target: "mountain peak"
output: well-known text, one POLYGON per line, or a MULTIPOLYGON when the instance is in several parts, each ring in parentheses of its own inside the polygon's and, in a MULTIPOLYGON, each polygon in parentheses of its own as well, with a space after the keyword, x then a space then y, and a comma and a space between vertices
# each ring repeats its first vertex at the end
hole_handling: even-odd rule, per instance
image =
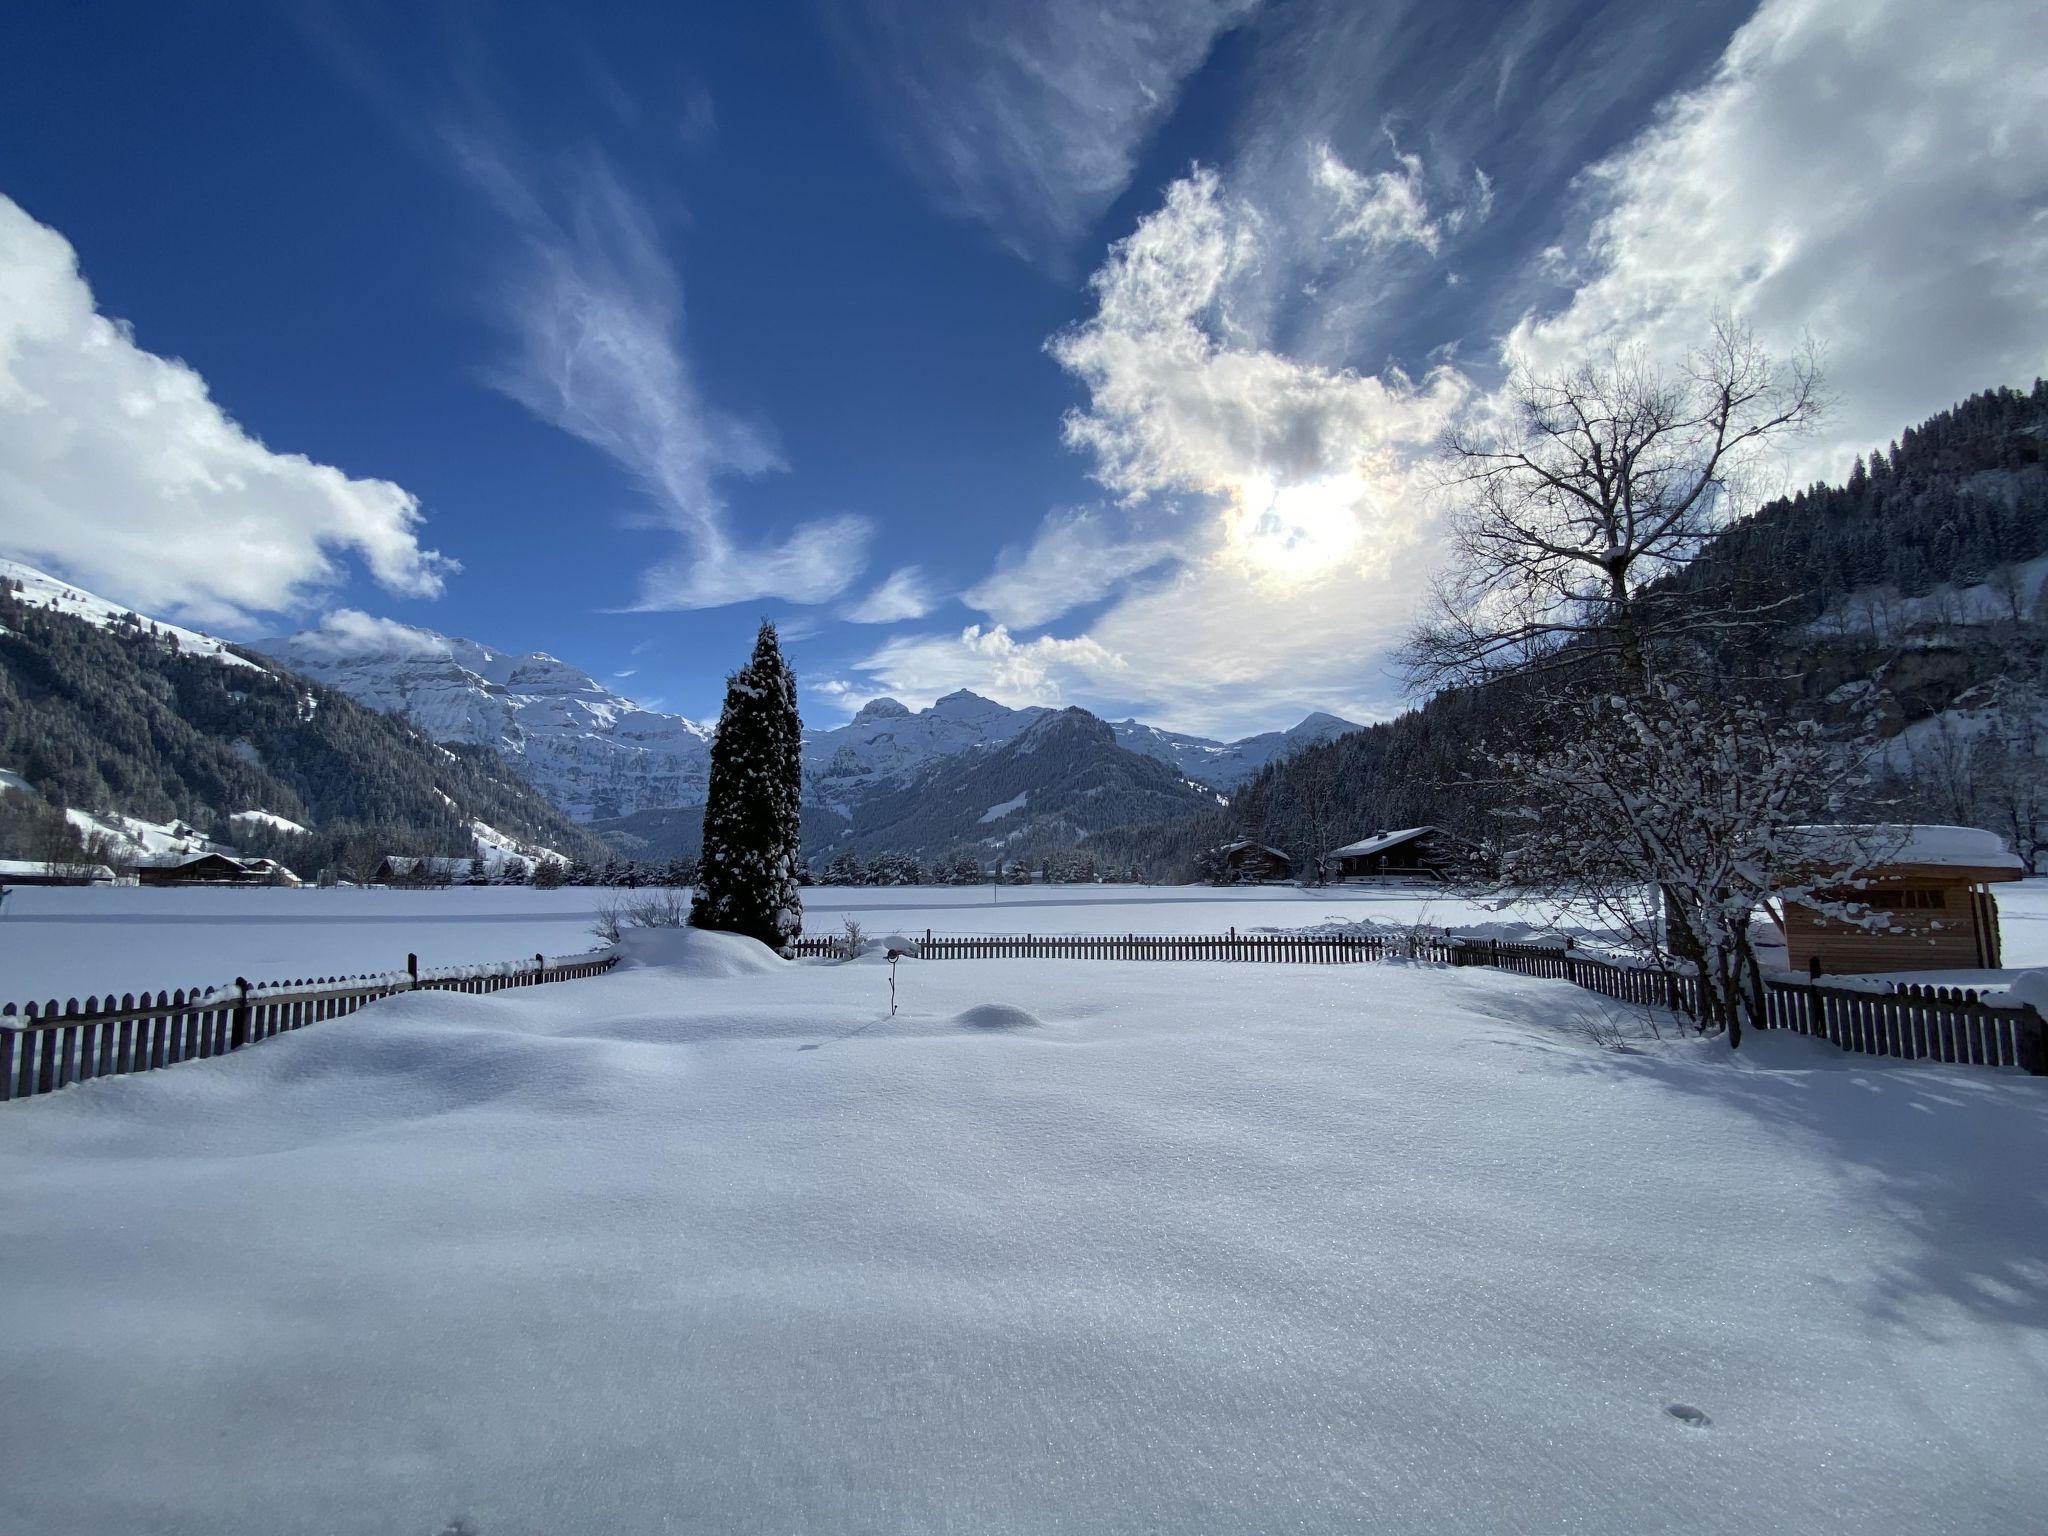
POLYGON ((978 718, 1007 715, 1013 712, 998 702, 962 688, 937 699, 931 707, 930 713, 949 718, 978 718))
POLYGON ((912 714, 906 705, 891 697, 879 697, 865 702, 849 723, 857 725, 882 720, 907 718, 912 714))
POLYGON ((1352 731, 1360 728, 1354 723, 1324 711, 1315 711, 1307 715, 1293 728, 1290 734, 1308 731, 1352 731))

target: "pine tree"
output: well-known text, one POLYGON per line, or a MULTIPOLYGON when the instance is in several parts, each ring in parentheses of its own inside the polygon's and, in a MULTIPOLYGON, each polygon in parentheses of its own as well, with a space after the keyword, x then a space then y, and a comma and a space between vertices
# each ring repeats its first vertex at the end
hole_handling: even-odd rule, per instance
POLYGON ((692 926, 744 934, 783 951, 800 934, 802 910, 797 878, 801 784, 801 726, 797 710, 795 678, 782 657, 774 625, 763 622, 749 663, 730 677, 711 757, 699 879, 691 909, 692 926))

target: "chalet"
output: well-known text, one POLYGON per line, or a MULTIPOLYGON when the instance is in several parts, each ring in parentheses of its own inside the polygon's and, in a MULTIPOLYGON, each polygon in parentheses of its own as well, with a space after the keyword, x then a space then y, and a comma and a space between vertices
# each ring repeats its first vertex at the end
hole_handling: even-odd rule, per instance
POLYGON ((1329 878, 1345 880, 1444 880, 1469 869, 1478 863, 1479 850, 1472 844, 1434 825, 1378 832, 1369 837, 1330 851, 1326 857, 1329 878))
POLYGON ((1875 862, 1862 868, 1854 884, 1817 892, 1817 903, 1863 908, 1886 919, 1882 927, 1864 927, 1841 915, 1829 916, 1818 904, 1783 902, 1782 921, 1789 969, 1810 974, 1859 975, 1917 971, 1995 969, 2001 965, 1998 907, 1989 885, 2023 879, 2025 867, 1996 834, 1974 828, 1943 826, 1847 826, 1830 830, 1871 849, 1875 862))
POLYGON ((293 872, 271 859, 242 859, 219 853, 207 853, 170 864, 141 865, 135 870, 138 882, 145 886, 231 885, 240 886, 297 886, 302 883, 293 872))
POLYGON ((103 864, 49 863, 43 861, 0 859, 0 885, 26 886, 35 885, 87 885, 116 883, 119 878, 113 869, 103 864))
POLYGON ((1294 862, 1284 853, 1271 847, 1248 841, 1238 841, 1216 849, 1219 873, 1223 880, 1249 882, 1290 880, 1294 873, 1294 862))

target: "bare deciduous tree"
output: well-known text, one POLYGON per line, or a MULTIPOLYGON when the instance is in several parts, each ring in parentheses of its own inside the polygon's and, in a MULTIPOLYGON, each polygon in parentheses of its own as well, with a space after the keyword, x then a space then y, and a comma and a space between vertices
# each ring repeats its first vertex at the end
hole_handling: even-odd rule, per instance
POLYGON ((1412 683, 1429 688, 1481 681, 1508 671, 1616 660, 1631 679, 1647 679, 1645 650, 1660 638, 1730 622, 1730 614, 1655 600, 1652 583, 1691 562, 1713 533, 1756 503, 1766 453, 1773 440, 1806 427, 1822 407, 1817 363, 1810 353, 1786 363, 1772 357, 1742 325, 1724 319, 1706 345, 1676 369, 1660 366, 1638 349, 1623 348, 1568 372, 1545 376, 1518 362, 1513 368, 1498 413, 1447 438, 1440 460, 1444 487, 1454 502, 1451 552, 1429 618, 1412 634, 1404 657, 1412 683))

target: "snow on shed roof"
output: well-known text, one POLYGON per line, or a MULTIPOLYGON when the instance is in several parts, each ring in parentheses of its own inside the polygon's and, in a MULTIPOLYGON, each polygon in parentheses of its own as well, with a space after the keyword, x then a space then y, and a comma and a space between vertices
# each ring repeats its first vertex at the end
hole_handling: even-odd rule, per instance
POLYGON ((2026 867, 1997 834, 1980 828, 1950 825, 1873 823, 1811 826, 1789 829, 1816 839, 1837 838, 1846 847, 1861 849, 1880 866, 2006 870, 2023 873, 2026 867))
POLYGON ((1377 854, 1426 834, 1437 830, 1433 825, 1387 832, 1377 832, 1370 837, 1333 850, 1327 857, 1357 857, 1377 854))

